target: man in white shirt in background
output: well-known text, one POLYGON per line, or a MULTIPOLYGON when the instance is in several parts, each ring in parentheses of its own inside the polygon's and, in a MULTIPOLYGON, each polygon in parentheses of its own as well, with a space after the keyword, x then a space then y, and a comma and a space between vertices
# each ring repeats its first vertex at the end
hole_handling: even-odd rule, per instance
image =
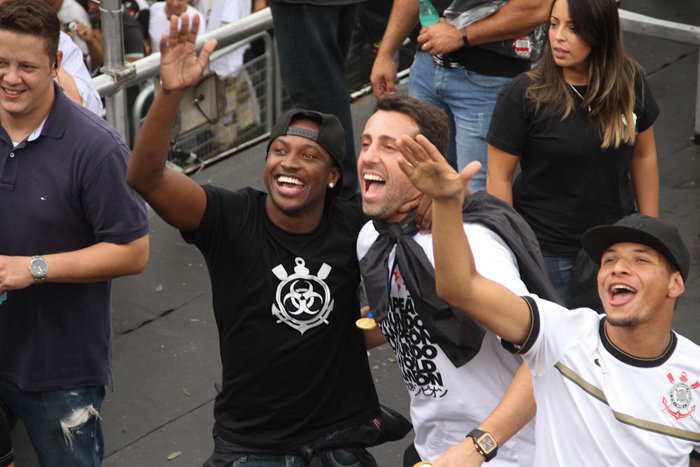
MULTIPOLYGON (((186 0, 165 0, 153 3, 149 9, 150 13, 149 24, 149 32, 151 43, 151 53, 160 52, 160 42, 163 35, 168 35, 170 30, 170 19, 172 15, 179 18, 186 12, 191 21, 194 16, 199 16, 200 18, 198 37, 207 30, 205 17, 195 8, 190 6, 186 0)), ((178 27, 181 24, 178 18, 178 27)))
MULTIPOLYGON (((260 107, 251 78, 244 66, 244 54, 250 45, 246 44, 231 51, 209 63, 209 69, 223 81, 226 92, 226 101, 225 116, 211 129, 215 133, 211 139, 224 151, 235 145, 235 140, 247 129, 260 123, 260 107)), ((251 4, 249 0, 199 0, 192 3, 206 19, 206 32, 210 32, 237 21, 251 14, 251 4)))

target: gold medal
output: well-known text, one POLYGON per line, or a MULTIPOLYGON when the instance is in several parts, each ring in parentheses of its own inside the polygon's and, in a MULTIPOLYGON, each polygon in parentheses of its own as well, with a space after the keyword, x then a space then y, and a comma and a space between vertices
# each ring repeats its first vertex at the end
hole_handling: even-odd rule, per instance
POLYGON ((356 321, 356 326, 361 329, 365 330, 369 330, 373 329, 377 327, 376 321, 372 318, 361 318, 356 321))

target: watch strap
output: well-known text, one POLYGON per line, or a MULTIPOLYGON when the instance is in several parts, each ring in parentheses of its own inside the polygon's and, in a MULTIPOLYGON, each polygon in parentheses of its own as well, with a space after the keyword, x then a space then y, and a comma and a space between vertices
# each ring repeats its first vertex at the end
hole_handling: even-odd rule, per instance
POLYGON ((496 456, 498 449, 498 444, 491 434, 489 432, 477 429, 473 429, 467 436, 472 438, 476 449, 478 453, 485 457, 485 462, 488 462, 496 456))
POLYGON ((467 28, 466 26, 461 30, 461 34, 464 45, 464 47, 468 47, 467 48, 471 47, 471 45, 468 39, 467 32, 467 28))

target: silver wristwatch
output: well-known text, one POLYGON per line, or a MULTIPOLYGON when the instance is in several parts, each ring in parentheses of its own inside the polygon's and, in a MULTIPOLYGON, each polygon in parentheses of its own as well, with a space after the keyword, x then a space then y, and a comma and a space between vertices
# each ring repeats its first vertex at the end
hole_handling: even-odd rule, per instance
POLYGON ((30 272, 34 278, 35 284, 39 284, 44 281, 48 271, 48 266, 46 262, 42 256, 36 255, 32 257, 30 264, 28 268, 30 272))

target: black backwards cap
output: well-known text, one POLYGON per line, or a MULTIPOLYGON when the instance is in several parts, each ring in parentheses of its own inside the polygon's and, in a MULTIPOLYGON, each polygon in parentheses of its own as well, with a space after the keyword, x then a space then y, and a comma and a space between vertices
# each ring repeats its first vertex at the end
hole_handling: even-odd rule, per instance
POLYGON ((625 242, 642 244, 650 247, 662 254, 681 274, 683 281, 687 280, 689 270, 690 258, 689 251, 682 239, 678 230, 675 226, 656 218, 636 213, 625 217, 613 225, 599 226, 587 230, 582 237, 583 248, 592 260, 599 264, 603 254, 612 244, 625 242))
MULTIPOLYGON (((315 111, 296 109, 290 109, 280 116, 271 130, 268 144, 266 154, 268 154, 272 143, 277 137, 285 135, 291 135, 300 136, 309 139, 318 143, 328 152, 339 168, 342 168, 342 163, 344 159, 346 150, 345 133, 342 124, 336 116, 315 111), (310 120, 319 123, 320 129, 318 133, 306 129, 295 127, 289 127, 293 122, 302 119, 310 120)), ((342 186, 342 170, 341 176, 333 190, 339 191, 342 186)))

